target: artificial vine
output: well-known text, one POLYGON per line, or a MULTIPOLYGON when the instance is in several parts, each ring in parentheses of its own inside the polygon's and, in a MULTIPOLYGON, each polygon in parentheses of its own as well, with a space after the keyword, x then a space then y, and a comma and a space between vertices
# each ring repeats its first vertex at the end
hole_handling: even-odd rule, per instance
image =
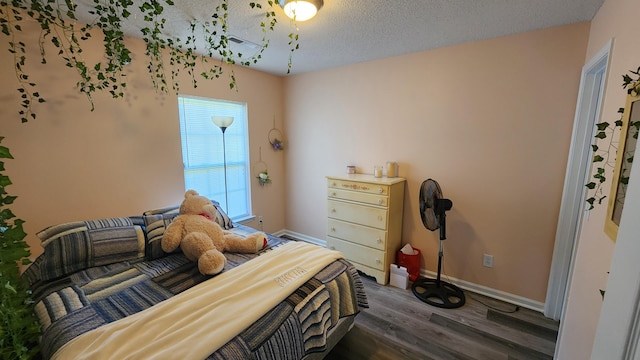
MULTIPOLYGON (((614 122, 613 125, 608 122, 597 123, 596 128, 595 143, 591 145, 594 154, 593 158, 593 162, 596 166, 595 172, 592 176, 593 180, 585 185, 590 193, 586 201, 589 205, 589 210, 593 209, 596 204, 600 205, 607 196, 603 194, 602 186, 606 181, 606 168, 615 169, 615 158, 617 155, 618 143, 614 142, 613 135, 623 124, 622 120, 624 112, 624 108, 618 108, 619 119, 614 122), (604 141, 608 139, 604 147, 599 147, 599 143, 604 141)), ((623 75, 623 80, 622 87, 627 90, 627 94, 636 96, 640 94, 640 66, 636 71, 630 70, 628 74, 623 75)), ((640 121, 629 124, 629 130, 633 139, 638 139, 638 135, 640 128, 640 121)), ((629 180, 628 175, 621 174, 620 183, 627 184, 629 180)), ((632 163, 633 157, 625 160, 632 163)))
MULTIPOLYGON (((0 359, 31 359, 38 353, 39 345, 40 327, 33 311, 34 304, 31 298, 31 294, 24 279, 20 277, 20 264, 25 265, 30 263, 29 257, 30 253, 29 246, 24 239, 26 235, 23 229, 23 220, 17 219, 9 207, 17 197, 7 194, 6 187, 12 184, 10 178, 4 174, 4 159, 13 159, 8 147, 0 146, 0 359)), ((0 137, 1 142, 4 137, 0 137)))
MULTIPOLYGON (((193 87, 197 87, 197 78, 216 79, 222 77, 224 64, 249 66, 258 63, 269 44, 269 33, 273 32, 277 22, 275 9, 276 0, 248 1, 248 7, 262 11, 262 16, 258 21, 263 34, 259 48, 255 54, 247 56, 233 51, 230 45, 229 20, 229 0, 219 0, 209 19, 194 19, 189 25, 191 35, 185 39, 173 38, 164 34, 164 26, 167 21, 165 8, 175 6, 174 0, 144 0, 134 4, 134 0, 93 0, 93 8, 88 12, 95 19, 89 24, 80 24, 77 15, 77 6, 73 0, 0 0, 0 31, 9 38, 9 51, 14 55, 14 66, 22 101, 19 113, 23 123, 36 118, 33 105, 47 101, 37 90, 37 84, 26 71, 27 57, 25 40, 20 39, 23 23, 29 19, 37 20, 41 28, 38 41, 42 63, 46 65, 49 54, 45 52, 45 43, 50 42, 57 50, 57 55, 64 59, 66 66, 75 70, 79 78, 76 85, 79 91, 87 96, 93 110, 93 94, 97 91, 107 91, 115 98, 124 97, 126 88, 125 66, 132 61, 131 52, 125 43, 124 25, 133 13, 139 13, 147 26, 141 28, 141 36, 145 43, 145 54, 148 59, 147 67, 154 87, 158 92, 179 91, 178 74, 185 69, 191 78, 193 87), (91 38, 91 30, 97 28, 103 33, 104 59, 94 64, 87 63, 83 56, 83 42, 91 38), (206 69, 197 75, 195 69, 199 59, 206 69), (205 43, 205 49, 197 49, 197 43, 205 43), (168 52, 168 65, 164 59, 164 54, 168 52)), ((288 36, 291 53, 299 48, 297 29, 288 36)), ((237 89, 236 79, 232 67, 228 74, 230 89, 237 89)), ((290 73, 293 58, 290 53, 288 67, 290 73)))

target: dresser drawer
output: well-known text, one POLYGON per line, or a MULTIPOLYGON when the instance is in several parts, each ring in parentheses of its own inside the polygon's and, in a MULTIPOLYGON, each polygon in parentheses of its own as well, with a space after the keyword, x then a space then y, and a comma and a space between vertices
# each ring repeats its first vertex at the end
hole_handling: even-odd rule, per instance
POLYGON ((387 216, 388 210, 379 208, 332 200, 328 200, 328 217, 334 219, 350 222, 373 227, 384 230, 387 228, 387 216))
POLYGON ((341 221, 329 218, 328 221, 328 235, 334 237, 381 250, 385 250, 387 233, 386 231, 375 228, 369 227, 341 221))
POLYGON ((384 264, 385 262, 385 252, 360 245, 352 243, 328 236, 327 239, 327 248, 342 252, 348 260, 365 265, 372 268, 380 270, 385 270, 384 264))
POLYGON ((386 207, 388 204, 388 196, 384 195, 361 192, 346 190, 332 188, 328 188, 328 198, 332 199, 331 198, 347 200, 359 202, 386 207))
POLYGON ((376 184, 353 181, 344 180, 336 179, 328 179, 328 189, 339 189, 355 191, 374 194, 385 195, 389 194, 389 185, 376 184))

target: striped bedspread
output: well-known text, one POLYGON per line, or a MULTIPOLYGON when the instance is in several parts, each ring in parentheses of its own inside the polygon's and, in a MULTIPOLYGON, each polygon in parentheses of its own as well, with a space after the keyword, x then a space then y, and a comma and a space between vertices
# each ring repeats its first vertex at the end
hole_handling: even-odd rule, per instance
MULTIPOLYGON (((186 259, 180 252, 155 259, 124 262, 89 268, 55 280, 37 283, 32 286, 37 314, 43 327, 42 354, 44 359, 48 359, 66 343, 84 333, 147 309, 192 287, 212 277, 199 274, 195 263, 186 259)), ((354 315, 368 306, 362 283, 356 270, 350 263, 339 258, 321 270, 280 303, 209 356, 208 359, 300 359, 308 354, 325 350, 327 332, 340 318, 354 315)), ((269 235, 268 247, 257 254, 237 254, 227 253, 227 271, 285 244, 288 240, 269 235)), ((239 233, 250 232, 249 228, 239 227, 232 230, 239 233)))

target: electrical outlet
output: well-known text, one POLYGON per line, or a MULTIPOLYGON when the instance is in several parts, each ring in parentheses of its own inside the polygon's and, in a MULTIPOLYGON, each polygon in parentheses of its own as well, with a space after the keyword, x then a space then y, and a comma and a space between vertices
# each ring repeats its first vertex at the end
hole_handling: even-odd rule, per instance
POLYGON ((493 268, 493 255, 485 254, 483 254, 483 266, 491 268, 492 266, 493 268))
POLYGON ((262 216, 258 216, 258 221, 259 223, 263 223, 263 217, 262 216))

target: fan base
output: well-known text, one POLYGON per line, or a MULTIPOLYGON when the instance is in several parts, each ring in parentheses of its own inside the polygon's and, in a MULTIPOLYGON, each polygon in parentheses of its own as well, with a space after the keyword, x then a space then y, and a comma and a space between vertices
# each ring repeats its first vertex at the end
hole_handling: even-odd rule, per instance
POLYGON ((412 286, 412 292, 418 299, 430 305, 443 308, 457 308, 463 306, 465 303, 465 296, 462 290, 456 286, 452 284, 434 279, 423 278, 415 281, 412 286))

